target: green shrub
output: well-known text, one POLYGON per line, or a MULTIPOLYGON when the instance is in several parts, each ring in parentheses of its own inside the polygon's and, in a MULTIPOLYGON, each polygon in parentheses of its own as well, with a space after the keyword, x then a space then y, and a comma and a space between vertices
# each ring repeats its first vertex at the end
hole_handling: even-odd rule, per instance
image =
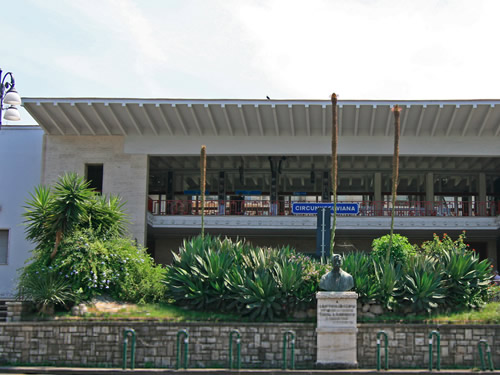
MULTIPOLYGON (((393 236, 391 249, 390 260, 397 264, 401 264, 404 266, 409 258, 416 255, 416 251, 415 246, 409 243, 407 237, 402 236, 398 234, 394 234, 393 236)), ((373 257, 382 261, 385 261, 390 239, 390 235, 386 235, 379 238, 373 240, 372 245, 372 253, 371 253, 373 257)))
POLYGON ((28 271, 24 273, 18 285, 18 298, 32 301, 40 312, 45 313, 49 313, 50 309, 57 306, 67 307, 67 302, 75 299, 75 295, 68 280, 53 270, 42 266, 39 270, 32 266, 28 271))
POLYGON ((58 254, 47 267, 47 261, 50 256, 50 248, 46 249, 40 248, 35 251, 32 262, 23 269, 20 278, 20 291, 25 296, 31 293, 25 282, 36 273, 40 274, 48 271, 65 281, 69 286, 72 293, 64 303, 69 303, 85 301, 102 294, 106 294, 123 301, 136 302, 153 302, 163 298, 165 287, 163 283, 165 271, 161 266, 157 266, 143 248, 136 247, 132 240, 118 237, 102 238, 97 237, 92 228, 75 231, 64 238, 60 245, 58 254))
POLYGON ((174 258, 172 265, 167 266, 166 282, 167 286, 167 296, 178 304, 201 310, 213 310, 240 314, 254 320, 272 320, 276 318, 290 316, 296 309, 306 309, 315 303, 315 295, 323 269, 318 263, 303 255, 296 254, 294 250, 288 247, 283 247, 278 249, 254 247, 243 241, 233 241, 205 235, 205 239, 198 237, 185 241, 174 258))

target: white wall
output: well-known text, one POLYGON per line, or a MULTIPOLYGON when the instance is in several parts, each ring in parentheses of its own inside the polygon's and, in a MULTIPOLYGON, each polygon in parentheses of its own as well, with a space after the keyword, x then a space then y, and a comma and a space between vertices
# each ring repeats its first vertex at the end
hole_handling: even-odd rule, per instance
POLYGON ((26 259, 31 255, 30 251, 34 248, 33 244, 25 240, 22 212, 24 212, 23 205, 36 185, 40 184, 41 172, 40 174, 43 136, 43 132, 39 127, 23 126, 3 126, 0 132, 0 230, 9 229, 9 239, 7 261, 7 265, 0 265, 0 297, 11 297, 15 292, 15 280, 17 276, 17 270, 23 266, 26 259))

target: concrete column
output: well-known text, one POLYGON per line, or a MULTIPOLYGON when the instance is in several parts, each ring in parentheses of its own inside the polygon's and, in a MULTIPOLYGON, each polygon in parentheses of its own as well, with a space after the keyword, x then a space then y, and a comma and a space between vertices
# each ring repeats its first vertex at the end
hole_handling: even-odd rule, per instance
POLYGON ((426 185, 425 183, 426 189, 425 191, 426 195, 426 200, 425 207, 426 215, 431 215, 433 210, 434 194, 434 176, 432 172, 428 172, 426 175, 426 185))
POLYGON ((374 200, 379 202, 382 201, 382 174, 379 172, 375 172, 374 175, 374 200))
POLYGON ((225 215, 225 206, 226 202, 225 201, 226 197, 225 180, 225 174, 224 170, 219 172, 218 197, 218 201, 219 215, 225 215))
POLYGON ((323 172, 322 183, 322 202, 329 202, 331 201, 330 184, 330 176, 329 171, 325 171, 323 172))
POLYGON ((487 188, 486 185, 486 177, 485 173, 479 173, 478 180, 478 198, 479 204, 476 210, 476 211, 479 215, 480 216, 486 216, 487 212, 486 207, 487 194, 486 193, 487 188))
POLYGON ((375 204, 374 202, 375 215, 377 216, 382 214, 383 205, 382 198, 382 176, 381 172, 375 172, 374 175, 374 198, 375 204))

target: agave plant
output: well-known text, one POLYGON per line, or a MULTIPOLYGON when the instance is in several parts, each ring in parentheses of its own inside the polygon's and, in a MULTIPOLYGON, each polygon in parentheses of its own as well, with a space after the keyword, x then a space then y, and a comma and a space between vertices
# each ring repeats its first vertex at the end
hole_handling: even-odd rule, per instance
POLYGON ((424 312, 431 313, 431 311, 437 309, 445 297, 444 290, 441 281, 440 265, 436 260, 426 256, 411 258, 408 270, 403 279, 403 284, 400 296, 404 304, 409 305, 414 312, 424 312))
POLYGON ((462 250, 442 250, 440 260, 443 266, 442 273, 443 285, 446 291, 446 306, 457 308, 475 308, 479 307, 486 301, 488 293, 487 292, 491 276, 490 268, 492 264, 487 260, 480 261, 479 256, 472 251, 462 250))
POLYGON ((402 269, 401 264, 396 264, 392 262, 384 262, 375 259, 373 260, 375 277, 374 279, 377 290, 375 294, 377 296, 377 300, 382 304, 385 309, 391 310, 398 306, 396 298, 402 275, 402 269))
POLYGON ((283 308, 281 298, 281 292, 276 282, 270 273, 265 270, 258 270, 250 274, 245 280, 240 292, 239 300, 244 306, 243 315, 248 316, 250 319, 259 321, 266 320, 273 320, 281 314, 283 308))
POLYGON ((343 264, 342 268, 347 272, 352 275, 354 283, 354 289, 358 294, 361 302, 368 302, 377 299, 379 293, 379 289, 375 280, 374 265, 371 257, 369 254, 358 252, 354 252, 343 255, 343 264))

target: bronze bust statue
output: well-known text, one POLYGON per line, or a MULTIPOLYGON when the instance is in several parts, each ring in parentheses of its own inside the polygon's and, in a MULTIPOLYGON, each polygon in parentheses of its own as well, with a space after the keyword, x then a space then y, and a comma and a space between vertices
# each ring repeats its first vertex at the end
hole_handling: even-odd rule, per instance
POLYGON ((338 254, 334 254, 332 257, 332 263, 333 267, 331 271, 323 275, 320 281, 319 288, 325 291, 334 291, 338 292, 347 291, 353 288, 354 284, 352 276, 348 273, 342 270, 340 267, 342 263, 341 256, 338 254))

